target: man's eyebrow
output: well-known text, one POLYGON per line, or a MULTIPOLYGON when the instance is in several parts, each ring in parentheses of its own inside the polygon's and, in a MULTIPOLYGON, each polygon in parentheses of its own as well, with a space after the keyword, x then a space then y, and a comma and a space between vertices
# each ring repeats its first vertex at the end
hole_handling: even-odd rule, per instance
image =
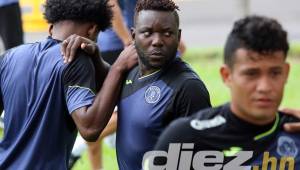
POLYGON ((163 27, 163 30, 173 30, 173 28, 171 27, 163 27))
POLYGON ((245 68, 240 71, 244 72, 253 71, 258 71, 260 69, 256 68, 245 68))
POLYGON ((273 66, 275 67, 271 67, 270 69, 275 70, 279 70, 284 69, 280 66, 273 66))
POLYGON ((151 29, 151 27, 147 26, 141 26, 136 29, 140 30, 147 29, 151 29))

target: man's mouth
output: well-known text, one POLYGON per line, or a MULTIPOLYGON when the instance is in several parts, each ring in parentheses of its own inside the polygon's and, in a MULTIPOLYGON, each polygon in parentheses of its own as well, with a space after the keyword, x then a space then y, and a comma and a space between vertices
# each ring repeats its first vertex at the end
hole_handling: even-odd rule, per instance
POLYGON ((256 100, 255 98, 255 103, 260 107, 269 107, 274 105, 272 104, 274 104, 272 99, 268 98, 257 98, 256 100))
POLYGON ((153 59, 160 59, 164 57, 164 53, 160 51, 154 51, 150 53, 150 57, 153 59))
POLYGON ((155 51, 151 52, 151 55, 162 56, 164 54, 160 51, 155 51))

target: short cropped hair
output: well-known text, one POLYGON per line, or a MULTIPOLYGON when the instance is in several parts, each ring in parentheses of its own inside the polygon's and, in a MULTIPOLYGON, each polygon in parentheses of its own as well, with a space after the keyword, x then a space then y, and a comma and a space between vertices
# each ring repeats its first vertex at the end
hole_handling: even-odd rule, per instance
POLYGON ((285 56, 287 55, 289 48, 287 37, 287 33, 282 27, 279 22, 274 19, 266 17, 253 15, 254 16, 249 16, 239 20, 235 22, 232 30, 228 37, 225 45, 224 54, 224 63, 229 66, 232 67, 234 63, 234 58, 236 50, 240 48, 244 48, 261 54, 270 53, 278 51, 284 52, 285 56))
POLYGON ((177 12, 179 9, 179 7, 171 0, 138 0, 136 5, 135 12, 135 19, 136 17, 140 11, 145 10, 153 10, 162 11, 173 12, 176 20, 177 25, 179 28, 179 17, 177 12))
POLYGON ((44 16, 48 23, 54 24, 60 21, 66 20, 70 20, 80 22, 91 22, 97 24, 100 30, 102 31, 111 26, 111 22, 113 14, 112 11, 111 6, 108 5, 108 0, 46 0, 46 2, 44 6, 45 8, 44 16))

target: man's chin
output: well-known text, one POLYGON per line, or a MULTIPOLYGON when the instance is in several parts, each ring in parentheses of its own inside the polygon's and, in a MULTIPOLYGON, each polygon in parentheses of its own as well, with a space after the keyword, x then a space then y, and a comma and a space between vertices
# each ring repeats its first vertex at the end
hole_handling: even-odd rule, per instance
POLYGON ((253 112, 255 112, 255 116, 257 120, 262 120, 260 121, 267 120, 271 120, 269 119, 275 118, 277 111, 278 110, 270 109, 257 109, 253 112))
POLYGON ((164 63, 150 63, 152 69, 161 69, 166 65, 164 63))

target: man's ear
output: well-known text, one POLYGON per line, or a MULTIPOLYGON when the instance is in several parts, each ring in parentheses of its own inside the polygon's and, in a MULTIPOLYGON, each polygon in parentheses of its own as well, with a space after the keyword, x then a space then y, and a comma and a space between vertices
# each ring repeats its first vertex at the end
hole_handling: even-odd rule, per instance
POLYGON ((178 40, 179 43, 181 39, 181 34, 182 30, 180 28, 178 31, 178 38, 179 42, 178 40))
POLYGON ((223 64, 220 69, 220 74, 224 83, 225 83, 225 85, 229 87, 231 82, 232 76, 232 70, 230 69, 233 69, 228 66, 229 65, 223 64))
POLYGON ((93 39, 95 39, 97 36, 99 32, 99 29, 97 24, 91 24, 91 25, 88 29, 88 38, 93 39))
POLYGON ((285 63, 284 68, 284 72, 285 76, 284 74, 285 78, 285 79, 286 84, 288 79, 290 68, 290 64, 289 63, 285 63))
POLYGON ((134 41, 135 37, 135 31, 136 31, 134 27, 131 27, 130 31, 131 29, 131 35, 134 41))
POLYGON ((50 24, 48 31, 50 36, 52 36, 53 32, 52 34, 53 27, 53 24, 50 24))

